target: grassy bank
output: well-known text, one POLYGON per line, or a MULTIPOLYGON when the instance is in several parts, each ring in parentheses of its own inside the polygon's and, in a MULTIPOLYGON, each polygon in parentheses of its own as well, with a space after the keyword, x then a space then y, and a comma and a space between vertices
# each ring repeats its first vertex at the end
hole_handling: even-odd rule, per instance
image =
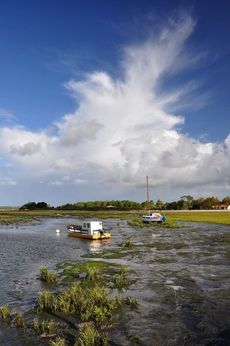
POLYGON ((201 222, 214 223, 221 224, 230 225, 230 211, 179 211, 181 212, 175 211, 169 211, 165 213, 170 220, 176 222, 180 221, 191 222, 201 222))
MULTIPOLYGON (((140 217, 140 215, 144 213, 144 211, 117 211, 113 210, 103 211, 81 211, 45 210, 47 211, 40 210, 32 211, 4 210, 0 210, 0 224, 10 224, 26 222, 30 222, 38 220, 44 217, 61 217, 69 215, 70 216, 84 218, 95 218, 104 219, 113 218, 131 221, 140 217)), ((217 223, 220 224, 230 225, 230 211, 162 211, 162 213, 166 215, 169 223, 173 222, 174 223, 180 221, 217 223)))
POLYGON ((124 291, 130 284, 128 277, 128 268, 117 264, 111 264, 106 262, 90 261, 71 263, 62 263, 58 265, 58 273, 54 274, 56 279, 55 282, 50 282, 47 278, 50 273, 46 267, 40 267, 40 279, 48 284, 47 289, 38 293, 36 303, 33 309, 23 315, 10 307, 6 306, 0 306, 0 325, 9 326, 18 330, 22 330, 24 335, 28 337, 28 344, 34 343, 39 345, 68 346, 109 346, 109 334, 117 325, 123 321, 125 313, 129 311, 137 308, 138 303, 137 299, 127 296, 124 291))

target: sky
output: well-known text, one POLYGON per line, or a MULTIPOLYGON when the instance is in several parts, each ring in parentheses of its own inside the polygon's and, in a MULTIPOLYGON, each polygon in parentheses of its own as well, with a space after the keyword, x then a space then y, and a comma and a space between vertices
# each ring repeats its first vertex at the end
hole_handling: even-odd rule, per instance
POLYGON ((229 0, 211 1, 89 0, 4 1, 0 0, 0 205, 21 205, 29 201, 44 201, 54 206, 79 201, 125 199, 140 201, 146 200, 146 176, 149 176, 150 190, 150 199, 168 201, 177 200, 184 195, 191 195, 195 198, 210 196, 221 198, 230 195, 230 24, 230 4, 229 0))

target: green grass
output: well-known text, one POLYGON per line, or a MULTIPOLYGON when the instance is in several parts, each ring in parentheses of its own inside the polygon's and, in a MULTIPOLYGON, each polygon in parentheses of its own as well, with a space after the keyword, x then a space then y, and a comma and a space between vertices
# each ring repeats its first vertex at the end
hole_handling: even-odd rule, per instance
POLYGON ((125 252, 123 252, 119 250, 117 251, 113 251, 105 250, 105 251, 98 253, 93 253, 80 256, 83 258, 95 258, 112 259, 118 259, 126 256, 128 254, 125 252))
POLYGON ((168 220, 176 222, 181 221, 182 221, 189 222, 187 221, 195 222, 199 222, 216 223, 221 224, 230 225, 230 212, 228 211, 185 211, 181 212, 171 211, 165 212, 166 215, 168 219, 168 220))
POLYGON ((109 263, 101 261, 95 261, 89 260, 84 262, 70 263, 63 263, 58 265, 57 268, 63 270, 62 275, 69 277, 75 277, 75 278, 79 276, 79 274, 84 273, 91 275, 93 271, 98 274, 100 270, 100 272, 101 272, 111 266, 109 263))
POLYGON ((180 228, 180 226, 174 221, 168 218, 165 222, 159 223, 155 222, 151 222, 147 223, 142 221, 140 217, 136 217, 128 221, 128 224, 133 227, 136 228, 145 228, 143 227, 152 228, 180 228))
MULTIPOLYGON (((59 217, 63 216, 68 215, 85 218, 97 218, 102 219, 113 218, 123 220, 128 220, 133 227, 143 227, 143 224, 140 218, 146 211, 118 211, 114 210, 102 211, 81 211, 76 210, 72 211, 58 210, 44 210, 30 211, 8 210, 0 210, 0 223, 9 224, 14 223, 31 222, 37 220, 42 217, 59 217)), ((230 225, 230 211, 162 211, 163 214, 166 215, 167 219, 166 223, 158 224, 164 227, 168 227, 173 226, 173 222, 184 221, 199 222, 203 222, 218 223, 223 224, 230 225)))
POLYGON ((156 250, 163 250, 163 251, 175 249, 179 250, 180 249, 188 248, 188 245, 186 243, 180 242, 172 243, 164 242, 154 241, 156 242, 146 244, 143 246, 150 248, 156 248, 156 250))

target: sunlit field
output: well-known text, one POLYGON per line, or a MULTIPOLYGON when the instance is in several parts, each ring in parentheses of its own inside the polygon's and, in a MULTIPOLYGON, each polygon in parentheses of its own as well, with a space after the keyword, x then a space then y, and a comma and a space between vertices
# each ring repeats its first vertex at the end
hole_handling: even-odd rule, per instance
MULTIPOLYGON (((56 217, 73 216, 85 218, 99 218, 103 219, 112 218, 116 218, 126 220, 130 220, 138 217, 147 211, 117 211, 113 210, 105 211, 84 211, 76 210, 72 211, 54 210, 43 210, 29 211, 7 210, 0 210, 0 223, 5 224, 19 223, 30 222, 38 220, 42 217, 56 217)), ((159 211, 167 216, 168 221, 176 222, 180 221, 217 223, 222 224, 230 225, 230 211, 159 211)))

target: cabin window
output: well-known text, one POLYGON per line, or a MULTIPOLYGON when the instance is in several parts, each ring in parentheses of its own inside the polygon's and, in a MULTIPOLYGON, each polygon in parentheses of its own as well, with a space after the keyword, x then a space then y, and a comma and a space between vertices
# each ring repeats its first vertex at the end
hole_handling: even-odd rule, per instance
POLYGON ((87 228, 90 228, 90 223, 87 223, 87 228))
POLYGON ((86 227, 86 223, 83 223, 83 227, 85 228, 86 227))

